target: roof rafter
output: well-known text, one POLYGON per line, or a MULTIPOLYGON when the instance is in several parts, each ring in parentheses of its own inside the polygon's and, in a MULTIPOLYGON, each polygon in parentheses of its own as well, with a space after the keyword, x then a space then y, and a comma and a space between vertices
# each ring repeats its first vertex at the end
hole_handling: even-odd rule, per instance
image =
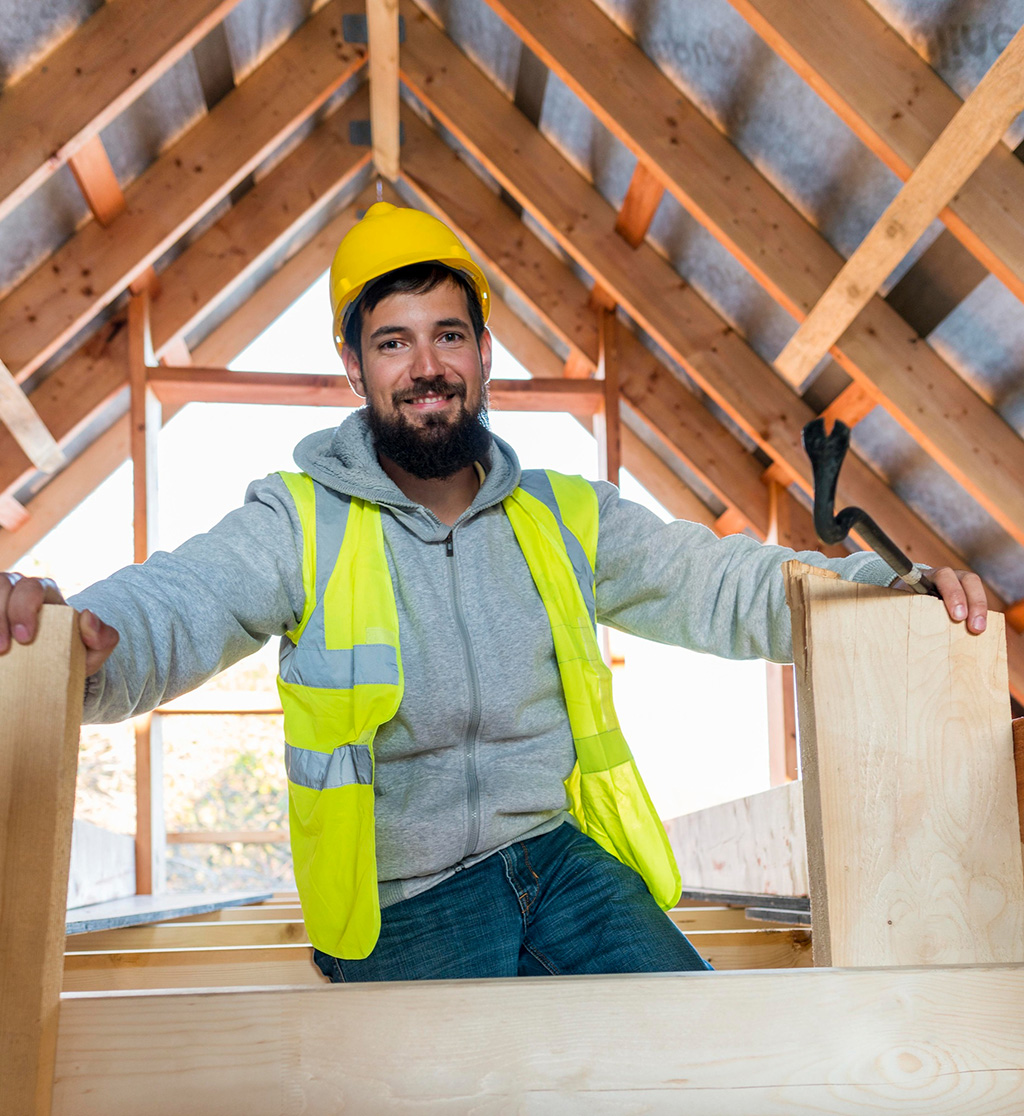
MULTIPOLYGON (((845 261, 818 232, 590 0, 569 0, 554 6, 538 0, 486 0, 536 53, 546 61, 607 127, 655 173, 680 203, 723 244, 782 306, 799 319, 813 307, 845 261)), ((937 353, 911 334, 896 312, 876 295, 838 343, 834 355, 850 375, 877 390, 886 409, 1018 542, 1024 544, 1024 492, 1014 478, 1024 474, 1024 441, 937 353)))
POLYGON ((343 43, 337 25, 343 12, 357 6, 357 0, 331 0, 149 168, 126 191, 127 208, 108 229, 90 222, 0 302, 0 353, 19 382, 36 370, 223 198, 339 88, 363 63, 364 48, 343 43))
POLYGON ((1024 106, 1024 29, 1020 30, 963 105, 896 196, 841 269, 775 361, 776 368, 794 387, 800 384, 835 343, 960 187, 964 184, 1024 106))
POLYGON ((0 97, 0 149, 5 153, 0 165, 0 216, 1 220, 178 61, 236 6, 240 0, 124 0, 106 3, 69 38, 0 97))
MULTIPOLYGON (((962 100, 865 0, 829 0, 828 5, 809 0, 729 0, 757 33, 808 83, 866 145, 899 177, 906 179, 959 109, 962 100)), ((940 216, 952 233, 1020 299, 1024 298, 1024 166, 1005 145, 999 144, 940 216)), ((1007 26, 1008 37, 1017 29, 1007 26)))
POLYGON ((371 138, 373 153, 373 161, 377 172, 392 182, 398 178, 400 153, 399 104, 399 35, 398 0, 366 0, 369 54, 371 138))

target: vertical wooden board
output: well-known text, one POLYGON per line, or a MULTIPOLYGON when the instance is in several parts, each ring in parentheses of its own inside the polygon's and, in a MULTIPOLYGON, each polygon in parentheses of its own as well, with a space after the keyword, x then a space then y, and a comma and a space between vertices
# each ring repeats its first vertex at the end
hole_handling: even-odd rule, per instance
POLYGON ((67 898, 68 909, 130 896, 136 894, 135 843, 131 836, 110 831, 76 817, 73 825, 67 898))
POLYGON ((1018 832, 1002 618, 990 612, 988 630, 980 637, 949 621, 943 604, 935 599, 850 583, 798 563, 787 563, 787 587, 793 618, 815 963, 836 966, 980 963, 1024 960, 1024 881, 1018 832))
POLYGON ((0 660, 0 1064, 3 1068, 0 1112, 7 1116, 49 1115, 56 1042, 78 743, 84 685, 84 650, 78 636, 76 612, 66 606, 44 605, 35 641, 27 646, 15 644, 0 660))

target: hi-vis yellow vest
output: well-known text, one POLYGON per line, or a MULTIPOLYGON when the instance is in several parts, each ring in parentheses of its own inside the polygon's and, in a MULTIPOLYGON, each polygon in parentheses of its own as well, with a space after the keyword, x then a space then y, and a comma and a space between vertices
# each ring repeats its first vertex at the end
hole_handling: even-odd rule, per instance
MULTIPOLYGON (((330 492, 304 474, 281 473, 299 513, 304 539, 303 576, 307 602, 300 622, 282 641, 279 688, 284 714, 291 839, 296 880, 310 941, 323 952, 346 959, 366 958, 378 940, 380 923, 374 825, 373 742, 377 730, 397 713, 403 690, 397 606, 384 548, 379 505, 330 492)), ((663 910, 677 903, 682 885, 669 843, 619 728, 612 704, 611 675, 600 654, 595 633, 594 571, 598 528, 598 502, 593 487, 581 478, 531 469, 502 503, 548 614, 578 761, 566 784, 570 810, 584 833, 641 875, 663 910)))

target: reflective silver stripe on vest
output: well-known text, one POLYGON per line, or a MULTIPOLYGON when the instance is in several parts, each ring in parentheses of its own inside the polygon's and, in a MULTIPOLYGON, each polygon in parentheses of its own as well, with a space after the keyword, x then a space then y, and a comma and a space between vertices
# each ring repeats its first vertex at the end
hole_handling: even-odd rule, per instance
POLYGON ((332 492, 314 480, 316 511, 316 605, 296 646, 286 637, 281 640, 279 673, 284 682, 325 689, 350 689, 358 685, 383 684, 397 685, 399 681, 397 648, 386 644, 362 644, 350 649, 326 649, 324 595, 343 543, 350 505, 350 498, 332 492))
POLYGON ((596 606, 594 592, 594 573, 583 547, 577 538, 564 522, 549 478, 545 470, 523 470, 519 486, 544 504, 555 517, 557 523, 592 623, 596 628, 596 606))
POLYGON ((287 776, 290 781, 301 786, 317 790, 325 790, 353 784, 369 785, 372 781, 372 760, 369 746, 364 744, 340 745, 329 754, 296 747, 285 743, 285 760, 287 776))

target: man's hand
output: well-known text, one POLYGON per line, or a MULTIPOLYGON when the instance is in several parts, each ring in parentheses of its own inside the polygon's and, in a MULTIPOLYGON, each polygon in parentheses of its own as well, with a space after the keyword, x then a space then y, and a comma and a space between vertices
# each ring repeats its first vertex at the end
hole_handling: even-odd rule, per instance
MULTIPOLYGON (((981 633, 986 629, 988 605, 986 591, 979 576, 972 572, 943 567, 925 571, 937 588, 952 620, 958 622, 966 620, 968 630, 974 633, 981 633)), ((900 578, 893 582, 893 586, 910 592, 909 587, 900 578)))
MULTIPOLYGON (((13 640, 22 644, 30 644, 36 635, 39 612, 44 604, 67 604, 53 580, 28 577, 9 572, 0 574, 0 654, 6 653, 13 640)), ((95 614, 87 610, 79 614, 79 633, 86 650, 86 676, 93 674, 100 668, 116 647, 120 639, 117 630, 101 621, 95 614)))

